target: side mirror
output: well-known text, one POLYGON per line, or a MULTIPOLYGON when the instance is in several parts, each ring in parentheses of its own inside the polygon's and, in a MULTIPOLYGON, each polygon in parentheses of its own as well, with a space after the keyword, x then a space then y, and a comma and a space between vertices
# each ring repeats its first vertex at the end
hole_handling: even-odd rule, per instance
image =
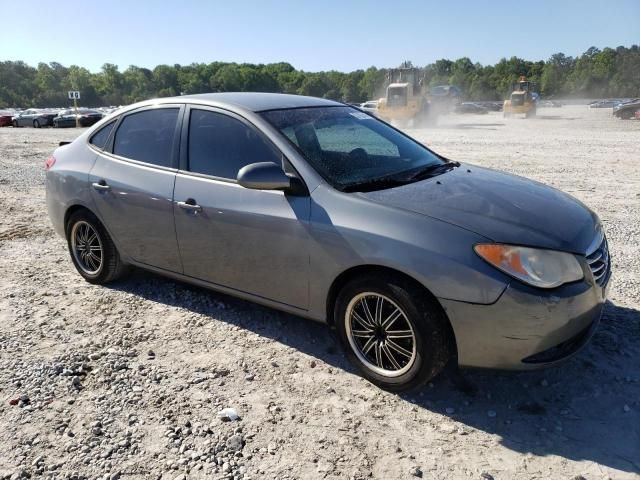
POLYGON ((291 178, 287 176, 280 166, 270 162, 261 162, 247 165, 240 169, 237 175, 237 182, 242 186, 249 189, 266 190, 288 190, 291 186, 291 178))

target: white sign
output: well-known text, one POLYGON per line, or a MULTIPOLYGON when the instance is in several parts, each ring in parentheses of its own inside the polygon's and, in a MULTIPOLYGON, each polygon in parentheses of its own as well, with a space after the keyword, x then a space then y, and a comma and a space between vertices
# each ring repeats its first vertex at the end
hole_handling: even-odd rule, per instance
POLYGON ((80 98, 80 91, 68 91, 68 98, 70 99, 74 99, 79 100, 80 98))

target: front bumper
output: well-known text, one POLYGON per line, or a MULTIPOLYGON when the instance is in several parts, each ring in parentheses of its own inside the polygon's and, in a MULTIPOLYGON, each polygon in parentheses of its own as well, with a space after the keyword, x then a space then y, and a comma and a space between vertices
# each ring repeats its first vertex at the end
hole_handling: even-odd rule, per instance
POLYGON ((523 105, 516 106, 512 105, 508 105, 503 108, 503 112, 504 111, 508 113, 519 114, 523 114, 527 113, 534 108, 533 104, 525 104, 523 105))
POLYGON ((409 120, 415 118, 419 111, 418 107, 409 105, 410 106, 386 107, 382 107, 378 109, 376 116, 386 121, 390 122, 394 120, 409 120))
POLYGON ((584 280, 548 291, 530 287, 515 281, 511 282, 497 301, 490 305, 483 305, 440 299, 452 325, 456 339, 459 366, 519 370, 530 369, 553 364, 570 357, 589 341, 597 326, 605 304, 608 281, 601 287, 591 277, 584 280))

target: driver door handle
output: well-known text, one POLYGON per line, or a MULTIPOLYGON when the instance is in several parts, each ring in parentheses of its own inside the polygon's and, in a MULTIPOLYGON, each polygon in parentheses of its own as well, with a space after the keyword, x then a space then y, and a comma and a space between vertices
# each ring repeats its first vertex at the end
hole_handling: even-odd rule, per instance
POLYGON ((97 190, 102 191, 107 191, 111 189, 111 187, 105 183, 107 182, 103 179, 98 182, 96 182, 92 183, 92 187, 97 190))
POLYGON ((195 200, 191 198, 190 198, 183 202, 181 201, 177 202, 177 206, 181 208, 182 209, 195 212, 199 212, 203 210, 201 206, 197 204, 195 200))

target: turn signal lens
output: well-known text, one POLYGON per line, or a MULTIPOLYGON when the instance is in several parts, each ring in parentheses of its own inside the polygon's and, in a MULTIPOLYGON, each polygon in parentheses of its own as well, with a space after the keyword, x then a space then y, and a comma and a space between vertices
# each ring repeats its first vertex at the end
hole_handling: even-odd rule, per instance
POLYGON ((541 288, 553 288, 563 284, 583 279, 583 271, 575 255, 563 252, 500 244, 479 244, 474 247, 475 252, 486 261, 503 272, 527 284, 541 288))

